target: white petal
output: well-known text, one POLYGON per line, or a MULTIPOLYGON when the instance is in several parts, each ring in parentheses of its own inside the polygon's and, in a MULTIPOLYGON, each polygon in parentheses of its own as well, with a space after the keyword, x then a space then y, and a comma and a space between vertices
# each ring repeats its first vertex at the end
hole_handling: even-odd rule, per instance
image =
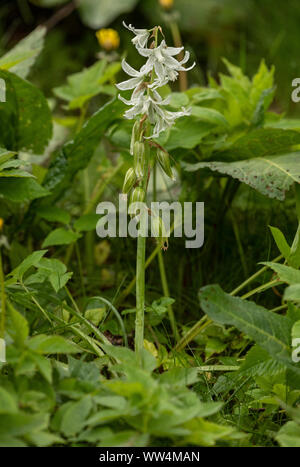
POLYGON ((183 49, 184 51, 184 47, 174 48, 176 47, 167 47, 166 52, 167 50, 167 54, 173 56, 178 55, 183 49))
POLYGON ((134 77, 138 77, 140 76, 140 72, 134 69, 123 59, 122 62, 122 67, 125 72, 126 73, 130 76, 134 77))
POLYGON ((116 87, 120 90, 128 90, 133 89, 140 84, 143 80, 142 78, 132 78, 130 79, 117 84, 116 87))

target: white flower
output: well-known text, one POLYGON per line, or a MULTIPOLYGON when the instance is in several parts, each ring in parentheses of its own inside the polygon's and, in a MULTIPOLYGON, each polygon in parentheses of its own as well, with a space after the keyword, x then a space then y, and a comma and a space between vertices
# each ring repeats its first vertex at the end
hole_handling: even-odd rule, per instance
POLYGON ((144 29, 137 29, 135 28, 130 24, 127 26, 125 22, 123 20, 123 25, 137 36, 133 39, 132 38, 132 43, 137 47, 144 48, 147 44, 148 39, 150 34, 148 30, 144 29))
POLYGON ((116 85, 118 89, 122 90, 126 90, 133 89, 140 86, 144 81, 144 79, 147 74, 147 70, 142 67, 140 71, 133 69, 123 58, 122 63, 122 68, 129 76, 134 77, 130 79, 120 83, 116 85))
POLYGON ((154 86, 156 87, 165 85, 168 81, 173 81, 177 79, 179 71, 188 71, 194 67, 195 63, 189 68, 184 68, 183 65, 188 61, 190 56, 189 52, 185 52, 184 58, 180 61, 176 60, 174 56, 178 55, 184 48, 167 47, 164 39, 159 46, 155 48, 151 49, 147 48, 138 48, 139 53, 143 56, 148 58, 147 62, 145 65, 146 69, 154 68, 157 77, 154 82, 154 86))
POLYGON ((128 100, 119 95, 118 98, 131 108, 125 112, 124 116, 128 119, 133 119, 141 115, 146 115, 149 121, 154 128, 151 137, 157 137, 163 131, 172 126, 177 118, 190 114, 190 111, 183 108, 180 111, 172 112, 163 108, 170 103, 168 98, 163 100, 156 89, 176 79, 180 71, 189 71, 195 64, 188 68, 184 68, 184 64, 188 61, 190 56, 189 52, 185 52, 184 58, 179 61, 174 57, 183 51, 183 47, 178 48, 172 47, 167 47, 165 40, 162 40, 159 46, 152 48, 147 48, 147 44, 150 33, 144 29, 136 29, 131 25, 122 24, 137 36, 132 40, 141 56, 148 58, 146 62, 139 71, 135 70, 124 60, 122 62, 122 68, 131 78, 117 85, 118 89, 123 90, 133 90, 130 100, 128 100))

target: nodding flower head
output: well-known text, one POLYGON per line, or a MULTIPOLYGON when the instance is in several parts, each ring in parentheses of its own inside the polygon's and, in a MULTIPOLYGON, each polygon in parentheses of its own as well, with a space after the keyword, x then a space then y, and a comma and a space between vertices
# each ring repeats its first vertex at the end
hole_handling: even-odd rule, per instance
POLYGON ((108 51, 113 50, 118 48, 120 44, 120 39, 117 31, 113 29, 101 29, 96 32, 96 36, 101 47, 104 49, 108 51))
POLYGON ((129 119, 133 119, 141 115, 146 116, 151 124, 154 126, 152 135, 149 137, 156 137, 163 131, 173 125, 176 119, 182 116, 189 115, 190 111, 183 108, 178 112, 171 112, 163 107, 169 104, 168 99, 163 100, 157 90, 159 88, 165 85, 170 81, 176 80, 180 71, 187 71, 194 67, 195 63, 190 68, 184 68, 184 64, 188 61, 190 56, 189 52, 185 52, 184 58, 179 61, 174 57, 183 51, 183 47, 178 48, 174 47, 168 47, 164 39, 159 44, 149 48, 147 46, 150 33, 154 31, 156 36, 159 28, 157 27, 150 31, 143 29, 136 29, 131 25, 127 26, 124 22, 123 24, 136 35, 132 41, 140 54, 148 60, 146 62, 139 71, 134 69, 123 59, 122 68, 131 78, 117 85, 118 89, 122 90, 133 90, 130 100, 125 99, 119 95, 119 99, 132 108, 125 112, 124 116, 129 119))

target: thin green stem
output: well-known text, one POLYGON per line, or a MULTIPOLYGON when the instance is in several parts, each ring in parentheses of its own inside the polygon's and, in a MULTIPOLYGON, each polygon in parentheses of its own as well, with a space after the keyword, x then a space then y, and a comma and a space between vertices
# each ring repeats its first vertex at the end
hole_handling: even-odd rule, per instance
MULTIPOLYGON (((169 23, 170 28, 173 39, 174 45, 179 48, 182 47, 182 41, 180 31, 178 25, 176 21, 172 19, 169 23)), ((179 79, 180 91, 183 92, 187 90, 188 88, 187 72, 185 71, 180 71, 179 74, 179 79)), ((179 60, 181 60, 184 58, 184 54, 182 51, 179 55, 179 60)))
POLYGON ((1 310, 0 331, 0 338, 4 338, 5 328, 6 308, 6 296, 5 292, 4 275, 3 268, 2 255, 1 246, 0 249, 0 278, 1 298, 1 310))
POLYGON ((142 359, 141 354, 143 348, 144 334, 144 317, 145 295, 145 259, 146 241, 146 237, 139 235, 137 241, 137 249, 136 272, 136 309, 135 332, 135 350, 140 364, 142 359))

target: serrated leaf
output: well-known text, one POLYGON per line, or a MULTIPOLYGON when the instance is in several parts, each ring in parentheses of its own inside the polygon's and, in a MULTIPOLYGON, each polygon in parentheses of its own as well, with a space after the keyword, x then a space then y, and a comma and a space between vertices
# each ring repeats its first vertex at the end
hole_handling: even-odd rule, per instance
POLYGON ((26 78, 30 70, 36 59, 42 50, 44 43, 44 39, 46 32, 46 28, 42 26, 39 26, 22 40, 12 49, 0 58, 0 69, 9 70, 22 78, 26 78))
POLYGON ((66 188, 73 181, 74 177, 79 170, 83 170, 87 166, 107 127, 115 120, 121 117, 126 106, 118 100, 113 100, 101 108, 94 114, 93 114, 73 140, 65 144, 57 156, 51 164, 44 180, 44 187, 48 190, 53 192, 53 198, 57 199, 66 188))
POLYGON ((286 192, 290 189, 293 183, 300 183, 300 153, 297 152, 278 156, 273 156, 261 158, 257 158, 228 163, 224 162, 202 162, 195 164, 184 164, 185 170, 192 172, 201 169, 207 168, 225 175, 228 175, 248 185, 263 194, 271 198, 276 198, 280 200, 284 200, 286 192))
POLYGON ((289 319, 283 316, 277 315, 267 310, 263 307, 257 305, 253 302, 244 300, 238 297, 233 297, 226 293, 217 285, 203 287, 199 293, 199 297, 202 308, 210 318, 220 323, 233 325, 250 337, 261 347, 266 350, 275 358, 286 363, 291 363, 290 350, 290 339, 292 323, 289 319))
POLYGON ((52 135, 52 116, 47 101, 40 90, 27 81, 8 71, 0 70, 0 76, 6 83, 6 102, 0 102, 0 123, 3 130, 0 136, 2 146, 12 150, 25 150, 37 154, 42 154, 52 135))

